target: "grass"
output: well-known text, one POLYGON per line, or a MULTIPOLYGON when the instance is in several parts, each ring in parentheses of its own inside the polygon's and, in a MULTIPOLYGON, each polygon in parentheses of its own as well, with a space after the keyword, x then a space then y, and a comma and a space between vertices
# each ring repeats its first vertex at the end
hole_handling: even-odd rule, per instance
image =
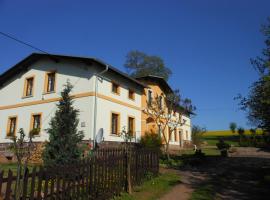
POLYGON ((199 187, 193 191, 192 195, 191 196, 190 200, 213 200, 214 198, 214 191, 213 186, 208 184, 209 185, 206 185, 199 187))
POLYGON ((113 199, 115 200, 155 200, 161 197, 169 191, 172 187, 180 182, 180 180, 179 175, 176 174, 171 172, 168 172, 164 173, 159 176, 145 182, 140 186, 135 188, 132 194, 130 195, 126 193, 124 193, 119 197, 113 199))
MULTIPOLYGON (((219 150, 215 147, 207 146, 202 146, 202 152, 205 153, 206 156, 213 156, 220 155, 220 154, 219 150)), ((182 151, 181 149, 181 154, 184 155, 192 155, 194 154, 194 150, 192 149, 183 149, 182 151)))
MULTIPOLYGON (((9 168, 13 173, 14 175, 17 174, 17 164, 15 163, 9 163, 7 164, 0 164, 0 171, 1 171, 3 170, 5 175, 7 175, 9 168)), ((34 165, 28 165, 29 170, 32 170, 33 166, 34 165)))
POLYGON ((239 146, 239 136, 211 136, 205 135, 204 134, 203 139, 207 144, 207 146, 217 146, 215 145, 219 142, 219 138, 221 138, 222 137, 226 143, 228 143, 232 146, 239 146))

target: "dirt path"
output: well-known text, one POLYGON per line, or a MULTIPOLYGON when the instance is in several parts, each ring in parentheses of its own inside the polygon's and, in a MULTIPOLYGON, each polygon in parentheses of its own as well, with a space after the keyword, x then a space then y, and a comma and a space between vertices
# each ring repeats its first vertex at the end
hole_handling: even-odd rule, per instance
POLYGON ((172 190, 160 199, 161 200, 188 200, 190 197, 194 189, 193 187, 194 183, 199 183, 205 180, 206 178, 205 176, 200 173, 193 172, 189 171, 179 171, 177 172, 181 178, 181 184, 179 184, 173 187, 172 190))
POLYGON ((204 158, 200 164, 192 167, 190 166, 183 168, 177 172, 181 178, 182 183, 177 185, 168 193, 159 200, 188 200, 194 190, 202 185, 209 185, 213 186, 215 199, 222 200, 233 200, 231 199, 240 200, 264 200, 269 199, 270 193, 269 189, 270 185, 269 181, 265 182, 264 176, 267 175, 270 177, 270 152, 262 152, 255 148, 240 148, 236 154, 228 158, 214 157, 204 158))

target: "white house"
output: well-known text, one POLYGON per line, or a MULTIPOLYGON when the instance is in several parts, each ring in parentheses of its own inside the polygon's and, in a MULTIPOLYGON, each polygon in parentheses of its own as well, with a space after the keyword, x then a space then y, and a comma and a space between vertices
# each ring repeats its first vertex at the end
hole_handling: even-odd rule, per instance
MULTIPOLYGON (((115 68, 97 59, 62 55, 54 55, 34 53, 27 57, 5 72, 0 77, 0 144, 9 143, 11 137, 17 134, 21 127, 27 133, 34 129, 40 131, 36 133, 35 141, 47 141, 49 137, 46 131, 49 125, 51 119, 54 115, 56 109, 56 105, 60 98, 63 87, 68 80, 74 87, 72 93, 75 108, 79 110, 79 125, 78 129, 84 132, 85 140, 101 138, 105 141, 123 141, 119 134, 123 128, 132 132, 136 140, 140 138, 145 129, 143 125, 142 113, 146 88, 150 88, 141 81, 132 78, 115 68)), ((183 136, 185 140, 191 140, 190 117, 186 116, 187 123, 183 130, 183 136)), ((176 136, 171 143, 180 143, 176 136)))
POLYGON ((74 106, 80 111, 79 116, 79 125, 78 129, 84 131, 85 136, 84 140, 93 139, 97 136, 92 133, 104 133, 104 140, 109 141, 121 141, 119 133, 123 127, 132 130, 138 139, 140 137, 141 129, 141 94, 145 86, 136 80, 131 78, 118 70, 94 58, 84 58, 71 56, 39 54, 34 53, 17 64, 0 76, 0 143, 10 142, 10 137, 17 134, 18 130, 22 127, 27 134, 32 128, 39 128, 40 130, 34 141, 44 141, 48 139, 47 129, 50 121, 55 112, 57 103, 64 85, 68 80, 74 87, 72 93, 74 100, 74 106))

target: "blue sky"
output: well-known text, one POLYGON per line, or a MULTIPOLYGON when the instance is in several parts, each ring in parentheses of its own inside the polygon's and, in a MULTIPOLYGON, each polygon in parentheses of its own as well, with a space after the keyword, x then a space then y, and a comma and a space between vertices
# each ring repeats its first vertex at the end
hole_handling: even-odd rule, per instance
MULTIPOLYGON (((164 0, 133 0, 116 0, 112 1, 104 0, 73 1, 63 0, 48 0, 44 1, 30 0, 0 0, 0 30, 15 36, 20 39, 51 53, 70 54, 97 57, 118 68, 124 70, 123 65, 127 52, 131 50, 140 50, 152 55, 157 55, 163 58, 167 66, 171 68, 173 74, 169 81, 173 88, 179 88, 183 96, 191 98, 197 107, 197 114, 192 123, 204 126, 209 130, 228 129, 228 124, 233 120, 243 127, 248 127, 244 113, 238 110, 237 102, 233 98, 239 93, 246 94, 251 83, 257 79, 257 74, 250 64, 249 59, 261 54, 264 39, 259 30, 261 24, 265 23, 269 15, 270 1, 264 0, 164 0)), ((6 38, 0 36, 0 74, 4 71, 34 51, 34 50, 6 38)))

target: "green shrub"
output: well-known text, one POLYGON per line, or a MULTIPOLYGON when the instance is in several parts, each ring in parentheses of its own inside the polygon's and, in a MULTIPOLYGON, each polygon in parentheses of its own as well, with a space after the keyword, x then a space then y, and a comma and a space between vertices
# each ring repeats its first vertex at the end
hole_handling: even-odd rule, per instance
POLYGON ((162 141, 161 137, 158 134, 151 132, 152 133, 146 132, 144 136, 141 138, 140 143, 142 147, 153 149, 161 149, 162 145, 162 141))
POLYGON ((220 138, 218 143, 216 145, 217 147, 220 151, 221 152, 221 156, 226 157, 228 156, 228 151, 230 148, 230 144, 226 143, 225 142, 223 138, 220 138))

